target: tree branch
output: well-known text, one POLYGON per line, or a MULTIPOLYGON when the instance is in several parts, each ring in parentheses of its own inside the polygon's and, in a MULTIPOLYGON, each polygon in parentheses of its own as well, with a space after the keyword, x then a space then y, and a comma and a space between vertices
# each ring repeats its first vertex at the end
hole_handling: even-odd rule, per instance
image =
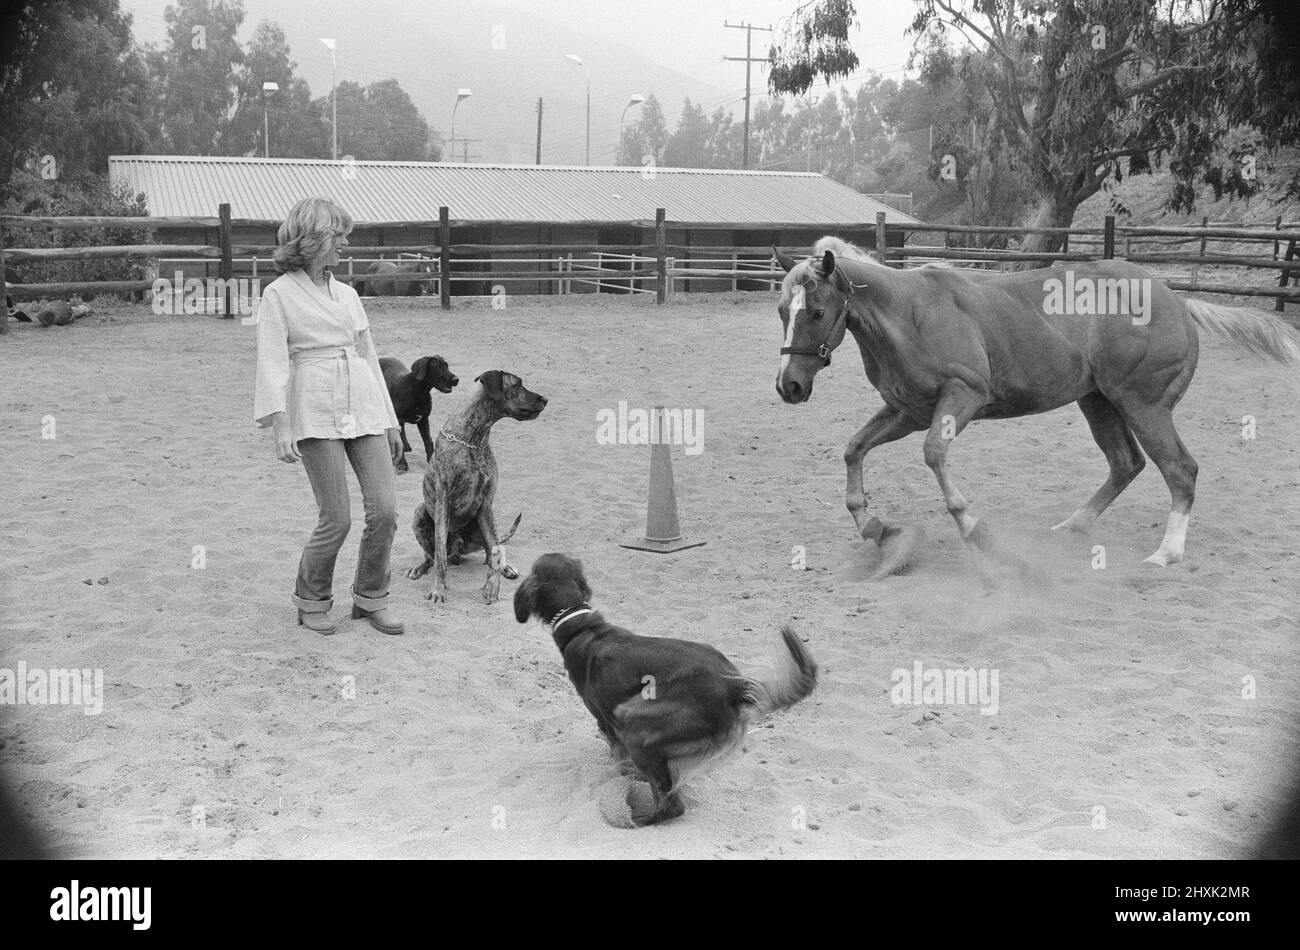
MULTIPOLYGON (((948 0, 934 0, 937 6, 946 12, 958 24, 965 24, 985 41, 992 50, 1001 58, 1005 65, 1003 71, 1013 113, 1012 117, 1017 127, 1025 137, 1029 137, 1030 129, 1019 94, 1019 86, 1015 59, 1003 45, 977 26, 961 12, 955 9, 948 0)), ((995 27, 996 32, 996 22, 990 16, 990 21, 995 27)))
POLYGON ((1149 145, 1137 146, 1105 152, 1094 156, 1090 156, 1088 160, 1092 166, 1118 158, 1147 152, 1159 147, 1158 143, 1149 145))
POLYGON ((1139 95, 1166 83, 1184 73, 1204 71, 1210 67, 1195 65, 1180 65, 1170 67, 1148 79, 1126 88, 1122 88, 1118 91, 1122 97, 1126 99, 1139 95))

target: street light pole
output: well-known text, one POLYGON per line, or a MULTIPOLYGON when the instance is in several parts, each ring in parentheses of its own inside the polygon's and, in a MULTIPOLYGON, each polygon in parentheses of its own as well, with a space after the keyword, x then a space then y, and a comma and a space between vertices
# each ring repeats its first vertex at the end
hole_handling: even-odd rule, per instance
POLYGON ((267 81, 262 83, 262 101, 264 117, 264 157, 269 158, 269 124, 266 97, 266 92, 275 92, 279 90, 278 83, 267 81))
POLYGON ((619 126, 619 150, 621 153, 623 124, 627 110, 632 106, 644 103, 645 97, 639 94, 635 94, 630 97, 629 102, 625 106, 620 117, 619 126))
POLYGON ((473 94, 469 88, 459 88, 451 117, 451 144, 450 151, 451 161, 454 162, 455 131, 455 118, 457 110, 461 101, 470 97, 473 94))
POLYGON ((585 164, 590 167, 590 134, 591 128, 590 121, 591 117, 590 112, 591 90, 590 76, 589 71, 580 57, 574 54, 566 54, 565 58, 576 63, 582 67, 586 76, 586 159, 585 164))
POLYGON ((335 51, 337 42, 332 38, 321 38, 320 42, 330 50, 331 54, 332 84, 332 159, 338 161, 338 135, 337 112, 337 83, 335 51))

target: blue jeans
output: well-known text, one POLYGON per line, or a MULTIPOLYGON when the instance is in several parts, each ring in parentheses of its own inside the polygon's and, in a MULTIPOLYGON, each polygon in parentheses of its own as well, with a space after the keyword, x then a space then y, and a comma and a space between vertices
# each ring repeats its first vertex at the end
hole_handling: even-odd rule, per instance
POLYGON ((332 588, 336 557, 351 527, 351 501, 345 475, 350 462, 363 494, 365 525, 360 544, 357 568, 352 590, 352 600, 365 610, 376 610, 387 606, 390 578, 390 553, 396 529, 395 474, 386 435, 367 435, 352 439, 302 439, 296 444, 321 514, 301 558, 292 602, 305 612, 323 612, 333 607, 332 588))

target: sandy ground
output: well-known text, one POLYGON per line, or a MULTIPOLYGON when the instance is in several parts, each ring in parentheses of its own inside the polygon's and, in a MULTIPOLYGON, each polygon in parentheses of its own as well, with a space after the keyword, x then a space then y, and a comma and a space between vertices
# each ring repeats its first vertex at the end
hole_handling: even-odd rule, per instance
MULTIPOLYGON (((743 752, 686 787, 687 817, 659 828, 626 831, 607 822, 627 793, 544 628, 514 622, 508 581, 497 605, 480 603, 481 564, 452 568, 449 604, 425 601, 428 583, 394 575, 395 603, 409 634, 391 639, 344 615, 340 635, 325 639, 296 628, 289 596, 298 554, 316 516, 304 472, 275 460, 268 435, 252 426, 253 329, 210 317, 153 317, 142 307, 47 330, 20 325, 0 343, 0 440, 5 502, 0 517, 1 666, 102 668, 106 690, 102 715, 63 705, 0 708, 0 760, 19 799, 60 856, 152 857, 1233 857, 1246 855, 1280 803, 1297 746, 1297 553, 1300 384, 1294 373, 1204 340, 1200 370, 1176 417, 1201 470, 1186 564, 1163 570, 1139 563, 1160 541, 1169 493, 1152 465, 1086 537, 1049 533, 1104 480, 1105 463, 1077 409, 971 427, 951 455, 974 509, 1037 573, 988 594, 947 516, 916 437, 876 450, 866 467, 873 510, 927 531, 922 560, 906 575, 866 582, 872 562, 843 507, 843 443, 880 403, 847 347, 803 407, 782 405, 773 390, 781 333, 770 296, 684 295, 662 309, 643 298, 520 298, 499 312, 476 300, 443 315, 421 299, 371 307, 379 349, 404 360, 439 352, 466 382, 490 367, 513 370, 551 402, 537 422, 500 422, 492 439, 502 469, 497 522, 525 515, 509 557, 522 570, 547 550, 581 556, 606 615, 639 633, 704 640, 751 669, 769 664, 780 623, 792 620, 823 666, 822 685, 808 701, 752 730, 743 752), (673 452, 684 535, 707 545, 666 557, 619 548, 644 526, 649 449, 596 444, 596 412, 620 402, 704 410, 704 453, 673 452), (999 712, 983 716, 976 705, 893 705, 891 671, 924 667, 998 669, 999 712), (794 545, 805 546, 808 571, 789 567, 794 545), (1256 417, 1258 438, 1242 440, 1241 418, 1256 417), (1106 569, 1094 569, 1093 545, 1105 545, 1106 569), (45 417, 55 417, 56 439, 41 438, 45 417)), ((421 452, 400 480, 396 570, 419 560, 409 516, 420 497, 421 452)), ((359 527, 341 555, 335 591, 345 603, 359 527)), ((434 395, 436 419, 465 397, 434 395)))

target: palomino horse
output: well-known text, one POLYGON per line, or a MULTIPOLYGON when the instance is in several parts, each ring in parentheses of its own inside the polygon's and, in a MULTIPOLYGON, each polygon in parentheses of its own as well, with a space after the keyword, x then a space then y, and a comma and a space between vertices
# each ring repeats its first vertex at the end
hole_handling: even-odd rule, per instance
POLYGON ((1197 327, 1284 363, 1300 363, 1300 343, 1286 324, 1260 311, 1227 308, 1180 297, 1136 266, 1113 259, 1004 274, 929 267, 906 271, 880 265, 855 246, 828 235, 815 244, 813 256, 802 263, 776 252, 786 273, 778 307, 785 332, 776 389, 786 404, 808 401, 816 372, 830 363, 831 353, 850 332, 859 347, 866 374, 885 404, 848 442, 846 504, 862 537, 880 544, 884 526, 868 514, 863 485, 863 459, 872 448, 925 429, 924 453, 962 538, 974 549, 987 552, 993 544, 957 486, 946 460, 949 443, 973 419, 1001 419, 1039 413, 1077 402, 1109 464, 1109 477, 1088 502, 1055 528, 1084 531, 1144 469, 1143 449, 1157 465, 1171 492, 1172 504, 1161 546, 1146 561, 1163 566, 1182 560, 1198 467, 1175 429, 1171 412, 1188 387, 1199 359, 1197 327))

